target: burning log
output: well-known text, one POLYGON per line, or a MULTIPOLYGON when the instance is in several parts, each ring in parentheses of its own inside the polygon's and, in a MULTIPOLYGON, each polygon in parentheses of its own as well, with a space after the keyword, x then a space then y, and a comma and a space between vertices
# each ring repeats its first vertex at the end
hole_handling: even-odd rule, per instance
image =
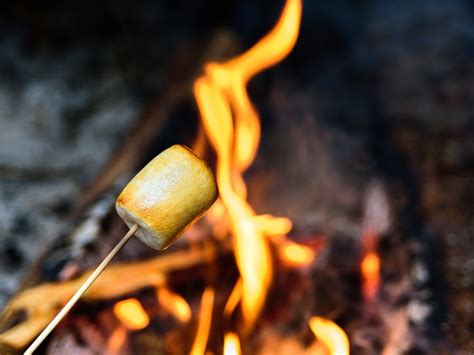
MULTIPOLYGON (((215 245, 205 244, 200 248, 176 252, 146 261, 112 265, 102 273, 100 277, 83 296, 83 300, 88 302, 100 300, 114 299, 131 293, 146 287, 158 287, 165 284, 167 273, 177 270, 185 269, 198 264, 208 263, 215 259, 218 252, 230 251, 230 244, 223 244, 217 249, 215 245), (127 278, 122 277, 126 274, 127 278)), ((0 342, 16 349, 20 349, 27 345, 53 318, 58 310, 76 291, 81 286, 93 271, 89 271, 76 280, 46 284, 30 288, 17 295, 6 307, 1 317, 3 324, 13 320, 16 313, 23 312, 28 316, 27 320, 0 334, 0 342)))

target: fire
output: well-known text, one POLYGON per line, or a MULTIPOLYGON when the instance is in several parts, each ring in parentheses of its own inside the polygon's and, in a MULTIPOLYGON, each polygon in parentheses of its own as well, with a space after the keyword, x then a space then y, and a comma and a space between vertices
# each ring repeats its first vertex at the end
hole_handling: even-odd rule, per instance
POLYGON ((279 250, 279 254, 282 261, 287 265, 291 266, 300 267, 308 265, 312 263, 314 259, 315 255, 312 249, 304 245, 302 245, 286 240, 281 246, 279 250))
POLYGON ((234 333, 227 333, 224 338, 224 347, 223 354, 226 355, 239 355, 241 354, 241 350, 240 343, 238 336, 234 333))
POLYGON ((366 254, 361 263, 361 270, 363 282, 363 293, 366 299, 371 300, 375 299, 379 288, 380 282, 380 259, 378 255, 374 252, 370 252, 366 254))
POLYGON ((226 317, 230 317, 238 304, 242 296, 242 281, 240 278, 235 285, 228 299, 224 309, 224 316, 226 317))
POLYGON ((207 287, 202 295, 199 316, 198 320, 199 320, 198 326, 195 338, 192 348, 190 352, 191 355, 201 355, 205 354, 206 347, 211 325, 213 309, 215 293, 214 289, 207 287))
MULTIPOLYGON (((222 202, 229 216, 230 226, 233 236, 235 256, 242 280, 241 306, 244 320, 247 330, 251 329, 264 304, 268 288, 272 279, 272 263, 267 236, 272 224, 272 217, 268 216, 265 222, 267 229, 261 229, 255 212, 246 200, 246 188, 242 174, 251 164, 255 158, 260 140, 260 123, 258 115, 249 98, 246 89, 247 82, 256 74, 282 60, 292 50, 298 36, 302 9, 301 0, 288 0, 278 22, 272 31, 246 52, 223 63, 208 63, 205 68, 205 76, 198 78, 194 85, 194 93, 201 116, 203 126, 210 142, 217 153, 217 181, 222 202)), ((281 224, 282 219, 276 219, 277 224, 281 224)))
POLYGON ((165 287, 161 287, 157 289, 157 298, 162 307, 171 314, 182 323, 187 323, 191 318, 191 310, 188 304, 184 298, 165 287))
POLYGON ((373 302, 376 298, 381 282, 380 268, 381 260, 377 253, 380 236, 387 232, 391 225, 391 214, 386 190, 383 184, 377 181, 370 184, 369 188, 366 195, 364 210, 364 216, 362 222, 361 245, 362 243, 362 259, 360 267, 362 282, 362 290, 365 301, 369 304, 373 302))
POLYGON ((330 355, 349 355, 349 341, 347 336, 343 329, 333 322, 329 320, 319 317, 312 317, 309 322, 310 327, 314 334, 318 339, 321 342, 328 348, 330 355))
POLYGON ((113 309, 114 313, 119 320, 124 324, 124 326, 130 330, 139 330, 144 328, 148 326, 149 322, 149 318, 142 306, 140 302, 134 298, 124 300, 116 303, 113 309))

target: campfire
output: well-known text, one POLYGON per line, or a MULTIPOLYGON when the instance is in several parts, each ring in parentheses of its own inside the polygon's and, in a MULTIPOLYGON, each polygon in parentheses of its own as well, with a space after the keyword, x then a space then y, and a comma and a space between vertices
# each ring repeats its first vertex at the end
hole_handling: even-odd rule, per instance
MULTIPOLYGON (((393 231, 397 223, 387 187, 379 178, 368 181, 358 193, 362 201, 354 219, 316 217, 308 224, 269 211, 285 211, 285 206, 271 206, 272 202, 261 198, 269 180, 275 179, 275 174, 259 174, 258 158, 267 133, 247 87, 249 82, 263 72, 279 65, 290 55, 298 40, 304 7, 301 0, 286 0, 275 26, 250 48, 225 59, 204 61, 193 83, 181 83, 182 92, 192 89, 196 114, 196 130, 187 145, 211 166, 216 176, 219 197, 204 218, 187 230, 182 238, 166 252, 156 253, 135 241, 127 245, 123 252, 100 276, 63 321, 38 350, 37 354, 102 354, 117 355, 140 354, 322 354, 332 355, 380 353, 390 355, 427 348, 427 343, 416 337, 417 330, 429 317, 430 309, 417 292, 427 273, 417 244, 405 241, 393 231)), ((46 280, 40 276, 11 299, 2 313, 0 333, 0 353, 21 353, 49 323, 90 274, 100 259, 125 230, 125 224, 114 214, 114 197, 137 166, 130 153, 141 152, 152 138, 151 133, 156 110, 153 115, 143 114, 146 118, 116 155, 116 163, 111 163, 79 202, 77 212, 71 217, 76 223, 68 233, 73 245, 70 257, 57 268, 54 280, 46 280), (88 249, 92 240, 101 241, 95 249, 88 249)), ((344 198, 331 190, 325 200, 344 198)), ((286 175, 275 185, 284 189, 286 175)), ((295 190, 294 194, 304 198, 305 192, 295 190)), ((267 166, 276 159, 270 158, 263 166, 267 166)), ((290 109, 283 104, 282 115, 290 109)), ((170 93, 169 101, 179 100, 170 93)), ((266 158, 274 151, 266 149, 266 158)), ((283 147, 289 141, 278 141, 283 147)))

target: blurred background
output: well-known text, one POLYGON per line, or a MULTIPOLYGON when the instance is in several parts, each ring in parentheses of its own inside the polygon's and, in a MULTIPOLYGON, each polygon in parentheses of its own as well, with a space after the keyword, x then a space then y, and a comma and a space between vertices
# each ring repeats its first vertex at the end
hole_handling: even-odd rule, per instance
MULTIPOLYGON (((397 271, 416 259, 417 280, 416 309, 412 323, 424 340, 411 349, 429 349, 428 344, 442 344, 443 351, 465 353, 474 349, 474 107, 474 4, 467 0, 325 1, 304 0, 301 30, 295 48, 282 63, 256 76, 249 84, 249 95, 262 120, 262 140, 255 162, 246 174, 250 200, 256 211, 291 217, 296 234, 325 233, 336 247, 328 258, 343 268, 358 233, 367 199, 374 186, 382 186, 390 211, 391 229, 379 248, 388 255, 386 279, 397 279, 397 271), (391 254, 398 242, 411 250, 407 257, 391 254)), ((192 84, 208 60, 225 60, 249 48, 271 29, 280 14, 284 1, 216 0, 190 1, 177 0, 57 1, 18 0, 1 2, 0 16, 0 310, 22 286, 22 282, 36 267, 34 263, 62 238, 83 207, 102 194, 96 183, 129 142, 135 158, 126 166, 138 166, 172 143, 193 144, 199 131, 199 113, 192 94, 192 84), (147 132, 141 142, 134 133, 147 132)), ((63 262, 57 254, 49 266, 63 262)))

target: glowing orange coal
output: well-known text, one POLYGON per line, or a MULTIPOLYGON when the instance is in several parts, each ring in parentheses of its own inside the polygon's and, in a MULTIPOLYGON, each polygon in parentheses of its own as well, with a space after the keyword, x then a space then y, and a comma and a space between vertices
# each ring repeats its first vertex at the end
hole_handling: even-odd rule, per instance
POLYGON ((361 263, 361 271, 363 282, 363 292, 365 299, 369 300, 373 300, 376 298, 380 283, 380 259, 378 255, 374 252, 368 252, 364 257, 361 263))
POLYGON ((228 215, 233 238, 235 256, 242 281, 241 306, 246 329, 250 331, 264 304, 269 286, 271 282, 273 269, 268 238, 276 229, 281 235, 281 227, 291 227, 291 222, 285 219, 275 219, 271 216, 266 216, 263 224, 246 200, 246 188, 242 173, 253 163, 260 141, 260 120, 247 94, 246 85, 251 78, 263 70, 281 61, 292 50, 298 36, 302 9, 301 0, 288 0, 280 18, 273 30, 246 52, 223 63, 208 63, 205 68, 205 76, 198 78, 194 85, 194 93, 198 106, 206 135, 217 154, 217 179, 222 203, 228 215))
POLYGON ((279 249, 279 254, 280 258, 284 264, 288 266, 299 267, 309 265, 314 261, 315 255, 312 249, 306 246, 295 243, 288 240, 285 240, 282 244, 279 249))
POLYGON ((161 306, 168 312, 181 322, 184 323, 188 322, 191 318, 191 310, 188 304, 184 298, 165 287, 161 287, 157 289, 157 298, 161 306))
POLYGON ((367 191, 366 196, 364 210, 364 215, 362 220, 361 249, 362 260, 360 266, 360 270, 362 282, 362 290, 364 298, 367 304, 370 304, 376 299, 381 282, 381 259, 377 252, 379 247, 379 242, 380 236, 386 233, 390 227, 392 218, 386 189, 382 183, 376 181, 371 183, 367 191))
POLYGON ((320 317, 312 317, 309 322, 310 327, 317 339, 326 346, 328 350, 330 355, 349 355, 349 341, 347 336, 343 329, 341 328, 335 323, 327 319, 320 317))
POLYGON ((148 326, 149 322, 149 318, 142 306, 140 302, 136 298, 132 298, 115 303, 113 310, 115 315, 122 323, 127 329, 132 330, 139 330, 144 328, 148 326))

